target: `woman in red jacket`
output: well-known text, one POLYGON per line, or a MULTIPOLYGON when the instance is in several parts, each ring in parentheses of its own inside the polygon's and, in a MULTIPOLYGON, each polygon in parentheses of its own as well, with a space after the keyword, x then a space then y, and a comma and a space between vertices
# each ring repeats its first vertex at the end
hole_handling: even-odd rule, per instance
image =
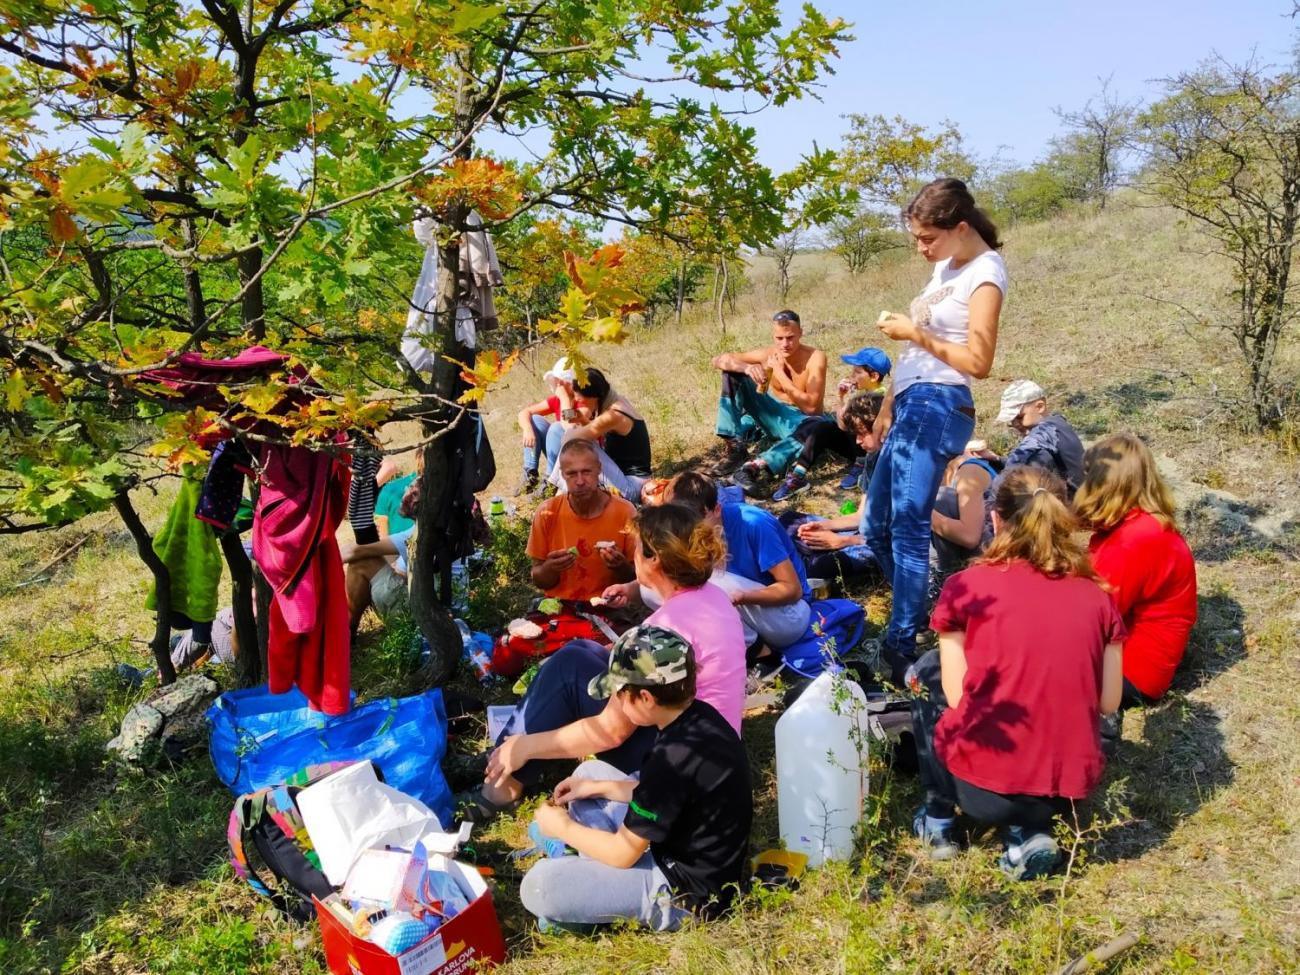
POLYGON ((1075 511, 1083 525, 1093 531, 1089 547, 1094 568, 1108 582, 1129 634, 1123 649, 1124 707, 1153 702, 1165 694, 1184 655, 1197 612, 1196 567, 1188 545, 1175 527, 1173 500, 1148 447, 1133 433, 1121 433, 1103 438, 1084 453, 1085 478, 1075 497, 1075 511))
POLYGON ((1126 634, 1119 614, 1074 536, 1077 524, 1067 505, 1065 482, 1044 468, 1021 466, 1009 468, 997 481, 993 501, 994 538, 980 560, 947 580, 930 622, 939 637, 937 681, 931 652, 910 670, 931 692, 912 703, 925 804, 915 817, 914 830, 936 860, 954 856, 958 850, 953 829, 955 806, 976 823, 1002 828, 1005 847, 1001 868, 1016 880, 1050 873, 1060 856, 1051 832, 1054 817, 1069 814, 1075 801, 1086 799, 1100 780, 1104 765, 1099 739, 1099 716, 1117 709, 1122 691, 1120 648, 1126 634))

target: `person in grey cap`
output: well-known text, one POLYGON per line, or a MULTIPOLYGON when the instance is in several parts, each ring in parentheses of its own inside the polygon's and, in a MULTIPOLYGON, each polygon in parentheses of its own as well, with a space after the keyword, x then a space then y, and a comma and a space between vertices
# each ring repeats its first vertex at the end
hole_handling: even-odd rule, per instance
POLYGON ((1083 445, 1076 431, 1060 413, 1050 412, 1045 392, 1041 386, 1032 380, 1022 379, 1011 382, 1002 395, 997 422, 1009 425, 1024 438, 1003 460, 1006 467, 1029 464, 1045 468, 1058 475, 1066 483, 1069 497, 1073 497, 1083 480, 1083 445))
POLYGON ((749 873, 749 835, 754 811, 748 758, 735 730, 711 705, 695 698, 695 660, 689 642, 671 629, 642 625, 626 632, 611 648, 608 671, 591 679, 589 694, 599 698, 614 696, 635 725, 658 728, 657 740, 634 778, 599 760, 586 762, 557 786, 550 801, 538 808, 530 835, 551 855, 535 864, 523 879, 520 893, 523 906, 539 919, 539 926, 582 927, 631 919, 656 930, 675 930, 690 913, 706 919, 721 915, 745 887, 749 873), (560 843, 577 851, 577 856, 564 855, 560 843))

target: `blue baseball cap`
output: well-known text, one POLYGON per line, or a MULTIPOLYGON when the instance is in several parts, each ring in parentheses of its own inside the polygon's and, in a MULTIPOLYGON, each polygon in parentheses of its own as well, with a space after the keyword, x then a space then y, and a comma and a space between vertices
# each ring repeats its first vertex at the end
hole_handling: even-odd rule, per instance
POLYGON ((862 367, 877 373, 883 377, 889 374, 891 367, 891 360, 884 351, 876 347, 866 347, 854 353, 842 356, 842 361, 849 365, 862 367))

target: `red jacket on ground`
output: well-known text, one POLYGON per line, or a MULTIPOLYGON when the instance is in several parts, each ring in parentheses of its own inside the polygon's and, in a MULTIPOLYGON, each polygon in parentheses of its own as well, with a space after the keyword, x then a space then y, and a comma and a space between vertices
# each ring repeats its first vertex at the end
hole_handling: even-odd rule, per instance
POLYGON ((1188 545, 1175 528, 1168 528, 1146 511, 1134 507, 1114 528, 1093 533, 1089 547, 1096 572, 1114 587, 1113 595, 1129 634, 1123 650, 1123 676, 1149 698, 1160 698, 1168 689, 1183 657, 1197 613, 1197 591, 1194 559, 1188 545))

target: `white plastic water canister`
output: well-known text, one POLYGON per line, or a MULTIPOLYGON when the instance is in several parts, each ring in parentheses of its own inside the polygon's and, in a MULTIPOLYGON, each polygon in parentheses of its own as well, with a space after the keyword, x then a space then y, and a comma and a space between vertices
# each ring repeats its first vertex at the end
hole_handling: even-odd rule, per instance
POLYGON ((853 851, 854 829, 861 818, 868 785, 868 725, 866 697, 860 687, 846 676, 828 671, 820 674, 776 723, 775 738, 779 828, 786 850, 807 854, 811 868, 828 860, 847 860, 853 851))

